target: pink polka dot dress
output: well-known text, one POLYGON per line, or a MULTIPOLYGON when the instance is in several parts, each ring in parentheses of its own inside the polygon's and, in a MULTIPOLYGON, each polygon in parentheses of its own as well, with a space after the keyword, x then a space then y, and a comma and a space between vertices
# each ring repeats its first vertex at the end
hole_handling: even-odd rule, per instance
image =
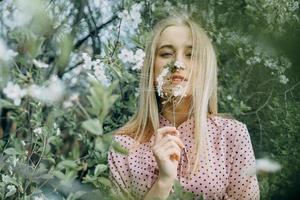
MULTIPOLYGON (((247 170, 255 166, 255 159, 249 134, 246 126, 242 123, 235 120, 214 116, 207 119, 208 140, 208 144, 207 148, 208 152, 206 158, 210 162, 209 167, 204 159, 199 159, 199 167, 198 172, 190 176, 188 172, 193 162, 192 150, 194 147, 194 119, 190 118, 184 122, 177 128, 180 132, 180 137, 185 146, 181 152, 178 168, 177 179, 185 190, 194 193, 198 200, 201 196, 208 200, 222 199, 229 200, 254 200, 259 199, 259 187, 256 175, 248 175, 247 170)), ((125 148, 129 149, 129 155, 124 155, 117 153, 111 148, 108 154, 108 160, 111 179, 115 186, 119 191, 131 193, 135 199, 143 199, 158 177, 158 168, 151 149, 154 139, 153 135, 149 142, 140 144, 136 142, 131 137, 124 135, 115 135, 114 140, 118 142, 125 148)), ((167 126, 172 126, 172 123, 160 115, 160 127, 167 126)))

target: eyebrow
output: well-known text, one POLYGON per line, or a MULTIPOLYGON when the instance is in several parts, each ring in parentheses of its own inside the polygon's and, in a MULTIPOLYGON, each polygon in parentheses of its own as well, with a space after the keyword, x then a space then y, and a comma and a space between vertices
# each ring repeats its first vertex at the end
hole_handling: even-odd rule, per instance
MULTIPOLYGON (((167 45, 161 45, 163 46, 159 47, 158 51, 159 50, 163 48, 169 48, 174 49, 174 46, 170 44, 165 44, 167 45)), ((186 45, 185 47, 189 49, 192 49, 192 45, 186 45)))

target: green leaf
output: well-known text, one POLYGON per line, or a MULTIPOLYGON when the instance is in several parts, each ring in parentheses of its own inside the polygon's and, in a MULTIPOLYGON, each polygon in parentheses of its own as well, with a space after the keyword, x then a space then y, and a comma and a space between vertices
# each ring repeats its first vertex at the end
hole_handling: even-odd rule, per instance
POLYGON ((106 186, 110 187, 111 185, 111 181, 108 179, 104 177, 99 177, 98 180, 99 182, 106 186))
POLYGON ((18 153, 15 149, 11 147, 12 148, 8 148, 4 150, 4 153, 8 155, 17 155, 21 153, 18 153))
POLYGON ((112 145, 113 149, 117 152, 121 154, 128 155, 128 153, 129 153, 127 149, 123 147, 120 143, 116 142, 113 142, 112 145))
POLYGON ((6 184, 12 184, 18 186, 18 185, 17 181, 13 178, 12 178, 7 175, 2 174, 1 179, 2 177, 2 182, 4 182, 6 184))
POLYGON ((101 152, 105 152, 106 148, 106 146, 104 142, 101 137, 97 137, 95 141, 95 149, 101 152))
POLYGON ((73 168, 77 168, 78 166, 74 161, 70 160, 64 160, 60 162, 59 162, 57 166, 58 169, 73 168))
POLYGON ((102 135, 103 131, 102 124, 101 125, 98 119, 90 119, 88 120, 87 120, 82 123, 82 127, 91 133, 95 134, 96 135, 102 135))
POLYGON ((107 168, 107 165, 103 164, 98 164, 95 169, 94 175, 97 176, 99 175, 106 170, 107 170, 108 166, 107 168))
POLYGON ((0 99, 0 109, 5 107, 6 108, 10 108, 17 107, 15 105, 8 101, 3 99, 0 99))

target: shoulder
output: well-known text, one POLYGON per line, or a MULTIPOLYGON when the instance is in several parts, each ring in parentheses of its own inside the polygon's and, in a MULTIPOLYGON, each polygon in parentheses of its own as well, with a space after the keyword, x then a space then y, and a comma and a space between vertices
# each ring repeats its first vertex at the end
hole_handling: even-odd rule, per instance
POLYGON ((222 116, 213 116, 209 118, 208 123, 208 129, 210 130, 214 130, 211 132, 216 132, 222 135, 221 136, 221 137, 225 137, 227 141, 228 140, 233 142, 233 141, 237 142, 237 140, 241 140, 250 138, 249 133, 247 127, 244 123, 239 121, 235 119, 222 116))
POLYGON ((226 117, 219 115, 213 115, 215 116, 210 116, 208 122, 209 123, 223 129, 235 130, 244 129, 246 128, 246 125, 244 123, 232 118, 226 117))

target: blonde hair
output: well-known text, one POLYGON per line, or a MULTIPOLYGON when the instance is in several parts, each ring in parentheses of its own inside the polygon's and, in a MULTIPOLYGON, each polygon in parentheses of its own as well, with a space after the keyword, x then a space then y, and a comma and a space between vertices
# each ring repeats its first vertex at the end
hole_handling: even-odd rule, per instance
POLYGON ((188 17, 182 15, 177 16, 171 16, 160 21, 156 24, 152 32, 152 34, 146 45, 144 63, 141 72, 139 102, 137 111, 130 121, 121 128, 117 133, 129 135, 139 142, 148 141, 159 127, 159 107, 155 91, 154 80, 154 63, 158 41, 162 32, 169 26, 186 26, 190 29, 192 38, 192 52, 191 63, 192 63, 190 75, 192 80, 192 104, 190 108, 189 114, 193 113, 195 124, 194 136, 195 140, 195 155, 193 167, 192 172, 195 172, 201 155, 206 155, 207 146, 206 143, 207 139, 206 134, 207 130, 206 126, 208 115, 217 115, 217 67, 215 51, 211 42, 205 31, 195 22, 188 17))

